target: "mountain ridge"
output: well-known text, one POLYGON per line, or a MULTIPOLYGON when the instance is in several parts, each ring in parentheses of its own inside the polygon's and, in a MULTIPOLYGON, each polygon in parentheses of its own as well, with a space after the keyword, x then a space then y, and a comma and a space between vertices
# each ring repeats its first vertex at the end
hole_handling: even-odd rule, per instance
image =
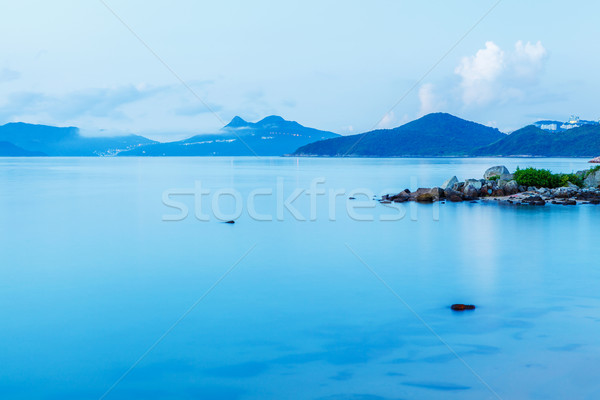
POLYGON ((496 142, 506 136, 498 130, 484 125, 462 119, 447 113, 432 113, 393 129, 379 129, 360 134, 330 139, 309 144, 298 149, 291 155, 298 156, 350 156, 385 157, 468 156, 471 150, 496 142))

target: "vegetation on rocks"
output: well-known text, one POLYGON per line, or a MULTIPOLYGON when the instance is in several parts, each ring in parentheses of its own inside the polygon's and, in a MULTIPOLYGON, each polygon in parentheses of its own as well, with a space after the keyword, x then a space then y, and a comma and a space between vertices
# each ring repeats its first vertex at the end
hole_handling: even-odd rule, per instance
POLYGON ((524 169, 517 168, 514 174, 514 178, 518 184, 526 187, 549 188, 555 188, 567 186, 569 182, 579 187, 583 187, 583 178, 575 174, 554 174, 550 171, 545 169, 528 168, 524 169))

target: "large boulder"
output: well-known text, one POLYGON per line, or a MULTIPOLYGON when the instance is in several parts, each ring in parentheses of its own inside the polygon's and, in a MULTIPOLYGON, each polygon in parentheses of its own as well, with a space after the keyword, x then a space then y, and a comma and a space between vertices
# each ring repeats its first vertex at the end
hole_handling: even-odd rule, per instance
POLYGON ((415 201, 425 203, 430 203, 434 201, 435 200, 433 195, 430 193, 422 193, 418 195, 417 194, 415 201))
POLYGON ((459 182, 456 176, 453 176, 453 177, 447 180, 442 184, 441 189, 443 190, 452 189, 456 183, 457 184, 459 182))
POLYGON ((471 200, 479 197, 479 191, 481 188, 481 184, 479 181, 479 184, 478 188, 475 184, 469 183, 464 187, 463 192, 464 196, 462 197, 465 199, 471 200))
POLYGON ((461 193, 452 189, 448 189, 444 191, 446 199, 452 202, 462 202, 463 198, 461 193))
POLYGON ((518 193, 520 191, 518 183, 514 180, 509 180, 505 185, 501 186, 501 188, 507 196, 508 195, 512 195, 518 193))
MULTIPOLYGON (((482 188, 482 184, 481 180, 473 179, 469 179, 465 181, 465 190, 469 185, 471 186, 477 190, 479 190, 482 188)), ((464 192, 464 189, 463 190, 464 192)))
POLYGON ((444 190, 438 187, 435 187, 431 189, 429 193, 433 196, 434 200, 439 200, 444 197, 444 190))
POLYGON ((431 195, 430 190, 431 192, 431 188, 419 188, 414 192, 410 193, 410 200, 415 202, 420 195, 425 194, 431 195))
POLYGON ((400 203, 404 202, 409 201, 410 197, 410 191, 406 190, 403 191, 398 194, 390 197, 389 196, 389 200, 394 201, 392 202, 400 203))
POLYGON ((600 186, 600 170, 591 173, 585 178, 584 183, 585 186, 590 187, 596 188, 600 186))
POLYGON ((501 178, 503 178, 509 175, 510 175, 510 173, 508 169, 504 166, 495 166, 486 170, 484 174, 484 179, 489 180, 491 177, 498 176, 501 178))

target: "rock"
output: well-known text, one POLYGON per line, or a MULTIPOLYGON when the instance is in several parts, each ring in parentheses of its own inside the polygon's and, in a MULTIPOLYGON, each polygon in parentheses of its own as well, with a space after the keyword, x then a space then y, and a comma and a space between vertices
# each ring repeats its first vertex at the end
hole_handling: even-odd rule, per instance
POLYGON ((511 180, 506 183, 503 188, 502 188, 506 195, 511 195, 515 194, 519 192, 519 186, 515 180, 511 180))
POLYGON ((452 189, 454 185, 458 183, 459 182, 456 176, 453 176, 453 177, 445 181, 440 188, 443 190, 452 189))
POLYGON ((495 166, 490 168, 485 171, 484 175, 484 179, 489 180, 491 177, 496 176, 502 177, 502 175, 509 175, 510 173, 508 169, 504 166, 500 165, 502 166, 495 166))
POLYGON ((452 306, 451 304, 451 309, 455 311, 476 310, 474 309, 476 309, 475 305, 457 304, 453 304, 452 306))
POLYGON ((452 202, 462 202, 463 200, 461 193, 457 191, 450 189, 446 190, 445 191, 445 195, 446 199, 452 202))
POLYGON ((357 198, 353 197, 349 197, 349 200, 354 200, 357 198))
POLYGON ((522 204, 527 204, 537 206, 542 206, 546 204, 546 202, 539 196, 531 196, 522 200, 522 204))
POLYGON ((567 183, 567 187, 572 188, 578 190, 579 190, 579 187, 578 186, 574 184, 569 181, 567 183))
POLYGON ((561 204, 566 205, 575 205, 578 203, 574 200, 570 199, 566 200, 561 204))
POLYGON ((235 221, 233 220, 228 220, 230 221, 225 221, 226 224, 235 224, 235 221))
POLYGON ((416 201, 419 196, 423 194, 430 194, 431 189, 429 188, 419 188, 414 192, 410 193, 410 200, 412 201, 416 201))
POLYGON ((389 197, 388 196, 388 200, 398 203, 409 201, 410 197, 410 192, 407 188, 405 190, 396 195, 389 197))
POLYGON ((432 203, 434 200, 434 196, 430 193, 422 193, 418 195, 417 195, 415 200, 418 202, 428 203, 432 203))
POLYGON ((444 190, 438 187, 435 187, 431 189, 429 193, 431 194, 436 201, 444 197, 444 190))
POLYGON ((584 185, 587 187, 597 188, 600 184, 600 170, 590 173, 584 180, 584 185))
POLYGON ((470 185, 477 190, 480 190, 482 187, 482 182, 479 180, 473 179, 469 179, 465 181, 465 187, 469 186, 470 185))
POLYGON ((480 187, 478 188, 472 184, 470 182, 463 190, 464 198, 470 200, 471 200, 478 197, 480 187))
POLYGON ((561 187, 557 189, 556 188, 554 192, 553 190, 553 195, 558 198, 568 198, 574 196, 577 192, 578 191, 574 189, 569 187, 561 187))

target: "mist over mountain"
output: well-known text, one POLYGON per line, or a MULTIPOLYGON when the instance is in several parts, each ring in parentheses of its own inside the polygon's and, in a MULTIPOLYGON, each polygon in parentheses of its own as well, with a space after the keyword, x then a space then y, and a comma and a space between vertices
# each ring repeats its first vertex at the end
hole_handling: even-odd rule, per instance
POLYGON ((297 148, 312 142, 340 136, 334 133, 306 127, 294 121, 288 121, 279 116, 269 116, 255 123, 246 121, 237 115, 224 127, 218 133, 197 135, 187 139, 174 142, 151 144, 120 153, 121 156, 256 156, 277 156, 293 152, 297 148))
POLYGON ((80 135, 79 129, 75 127, 59 127, 22 123, 10 123, 0 126, 0 141, 8 143, 23 150, 24 154, 15 154, 15 156, 37 155, 58 156, 89 156, 114 155, 121 151, 142 145, 157 143, 141 136, 133 135, 110 137, 87 137, 80 135))

